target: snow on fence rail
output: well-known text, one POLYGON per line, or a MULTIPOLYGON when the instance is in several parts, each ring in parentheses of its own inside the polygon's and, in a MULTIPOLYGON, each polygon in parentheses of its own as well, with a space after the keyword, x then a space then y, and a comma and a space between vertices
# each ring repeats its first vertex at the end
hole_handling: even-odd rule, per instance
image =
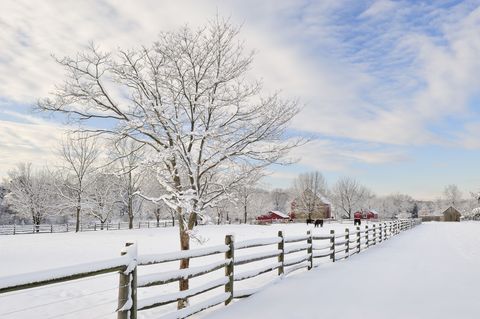
MULTIPOLYGON (((75 231, 75 224, 50 224, 28 225, 13 225, 0 225, 0 235, 13 235, 24 234, 47 233, 59 233, 75 231)), ((122 230, 129 229, 129 222, 119 222, 111 223, 96 223, 80 224, 80 231, 83 232, 88 231, 111 230, 122 230)), ((148 228, 154 228, 172 226, 175 224, 170 220, 162 220, 160 221, 140 221, 133 224, 133 229, 148 228)))
POLYGON ((300 269, 310 270, 320 265, 319 260, 334 262, 347 258, 421 223, 419 219, 384 222, 362 229, 358 227, 353 231, 346 228, 344 232, 338 233, 333 230, 324 235, 312 235, 309 230, 306 235, 294 236, 285 236, 281 230, 276 237, 235 242, 233 236, 227 235, 223 245, 165 254, 138 255, 136 245, 128 243, 121 257, 99 262, 4 278, 0 278, 0 294, 21 290, 113 272, 118 272, 120 276, 118 291, 118 300, 117 319, 135 319, 139 311, 167 305, 180 301, 187 301, 191 298, 223 288, 217 295, 205 297, 200 301, 181 309, 165 314, 162 318, 185 318, 204 310, 223 303, 227 305, 234 299, 247 297, 289 274, 300 269), (138 289, 163 285, 184 279, 189 279, 206 275, 223 268, 224 272, 220 278, 212 279, 197 286, 186 290, 154 296, 137 300, 138 289), (180 270, 158 272, 144 275, 137 275, 137 269, 170 262, 216 255, 223 254, 222 258, 218 261, 203 265, 180 270), (274 280, 261 287, 237 290, 235 283, 254 278, 276 270, 277 276, 274 280), (262 260, 269 263, 236 273, 238 266, 255 263, 262 260), (235 252, 248 251, 260 247, 267 247, 267 251, 246 254, 236 257, 235 252))

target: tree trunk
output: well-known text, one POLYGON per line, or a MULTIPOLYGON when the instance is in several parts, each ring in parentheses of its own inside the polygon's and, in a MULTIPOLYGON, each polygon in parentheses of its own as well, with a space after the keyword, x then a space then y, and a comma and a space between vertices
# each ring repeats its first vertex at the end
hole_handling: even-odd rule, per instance
POLYGON ((80 228, 80 206, 77 206, 76 209, 76 226, 75 231, 78 232, 79 232, 80 228))
POLYGON ((244 223, 247 224, 247 206, 245 203, 244 208, 244 223))
POLYGON ((104 224, 105 222, 104 221, 100 221, 101 225, 101 230, 104 230, 104 224))
MULTIPOLYGON (((189 215, 188 225, 185 225, 182 217, 181 219, 181 208, 177 209, 179 220, 180 238, 181 250, 189 250, 190 246, 190 237, 188 233, 189 230, 192 230, 195 225, 195 222, 197 218, 197 214, 193 212, 189 215)), ((179 282, 179 290, 184 291, 189 289, 189 279, 180 279, 179 282)), ((189 263, 190 259, 180 259, 180 269, 184 269, 189 268, 189 263)), ((188 305, 188 299, 183 299, 178 301, 177 306, 178 309, 182 309, 188 305)))
MULTIPOLYGON (((179 230, 181 250, 189 250, 190 244, 190 239, 187 230, 188 230, 182 217, 182 209, 177 207, 177 211, 179 222, 179 230)), ((189 286, 189 283, 188 279, 179 279, 179 290, 182 291, 188 290, 189 286)), ((185 269, 189 267, 189 259, 180 259, 180 269, 185 269)), ((187 306, 189 300, 183 299, 178 301, 177 306, 178 309, 181 309, 187 306)))
POLYGON ((133 229, 133 219, 134 219, 133 215, 129 215, 128 218, 129 216, 129 229, 133 229))
POLYGON ((156 221, 157 223, 157 227, 160 227, 160 213, 158 210, 155 214, 156 221))
POLYGON ((129 225, 129 229, 133 229, 133 222, 134 218, 133 211, 133 204, 131 196, 130 196, 128 200, 128 208, 127 206, 128 211, 129 225))
POLYGON ((33 217, 33 221, 35 229, 35 232, 39 233, 40 217, 38 215, 34 215, 33 217))

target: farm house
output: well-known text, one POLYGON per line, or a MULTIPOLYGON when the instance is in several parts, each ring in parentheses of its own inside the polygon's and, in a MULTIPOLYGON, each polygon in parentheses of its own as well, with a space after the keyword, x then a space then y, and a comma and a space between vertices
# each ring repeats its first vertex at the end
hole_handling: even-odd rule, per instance
POLYGON ((446 209, 443 213, 443 221, 454 221, 459 222, 460 220, 461 214, 455 207, 451 206, 450 207, 446 209))
POLYGON ((424 221, 444 221, 448 222, 453 221, 459 222, 461 217, 461 213, 455 208, 456 207, 450 206, 441 213, 437 213, 433 215, 429 215, 421 216, 419 217, 424 221))

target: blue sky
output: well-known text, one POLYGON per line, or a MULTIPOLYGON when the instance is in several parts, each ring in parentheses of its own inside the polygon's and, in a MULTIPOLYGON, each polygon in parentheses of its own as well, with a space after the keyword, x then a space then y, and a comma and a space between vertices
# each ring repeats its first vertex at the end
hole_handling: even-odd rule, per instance
POLYGON ((62 71, 53 61, 51 54, 61 56, 74 54, 93 40, 106 50, 152 43, 161 30, 170 30, 187 23, 193 26, 200 25, 217 13, 231 17, 232 22, 243 25, 241 35, 248 47, 257 51, 253 75, 264 80, 266 91, 280 89, 285 96, 298 97, 305 106, 292 125, 292 131, 315 136, 314 140, 292 155, 300 159, 296 165, 288 167, 273 167, 267 182, 272 186, 286 187, 298 173, 316 169, 325 174, 332 185, 339 176, 353 176, 379 194, 403 191, 421 199, 433 199, 440 196, 445 185, 455 183, 465 192, 480 190, 480 174, 477 163, 480 159, 480 19, 480 1, 391 1, 387 0, 257 1, 104 1, 1 1, 0 6, 0 162, 0 177, 19 161, 30 161, 43 164, 55 161, 54 151, 66 128, 58 118, 47 119, 31 112, 30 106, 49 92, 62 78, 62 71))

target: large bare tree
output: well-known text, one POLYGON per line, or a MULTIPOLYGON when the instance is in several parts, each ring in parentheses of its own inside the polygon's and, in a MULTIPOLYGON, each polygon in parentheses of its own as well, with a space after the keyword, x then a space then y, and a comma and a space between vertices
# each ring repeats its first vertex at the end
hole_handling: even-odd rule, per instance
MULTIPOLYGON (((190 238, 197 216, 208 207, 213 207, 229 191, 268 165, 282 161, 287 152, 298 144, 299 140, 287 139, 285 133, 290 121, 299 111, 296 100, 284 100, 276 94, 263 95, 261 83, 254 81, 248 71, 252 64, 253 54, 245 52, 242 41, 238 40, 239 29, 233 26, 227 21, 217 18, 200 29, 182 28, 176 31, 161 33, 156 43, 150 47, 112 52, 103 52, 93 46, 86 52, 57 60, 69 73, 63 85, 58 86, 52 97, 39 101, 39 109, 66 114, 71 119, 85 122, 102 119, 107 122, 103 127, 94 129, 90 132, 112 134, 119 138, 128 138, 144 144, 155 151, 148 164, 154 171, 167 194, 155 200, 162 200, 177 212, 179 223, 180 245, 182 250, 190 249, 190 238)), ((180 290, 188 290, 188 280, 180 280, 180 290)), ((180 268, 188 268, 190 259, 182 259, 180 268)), ((186 301, 180 301, 178 307, 185 307, 186 301)))

